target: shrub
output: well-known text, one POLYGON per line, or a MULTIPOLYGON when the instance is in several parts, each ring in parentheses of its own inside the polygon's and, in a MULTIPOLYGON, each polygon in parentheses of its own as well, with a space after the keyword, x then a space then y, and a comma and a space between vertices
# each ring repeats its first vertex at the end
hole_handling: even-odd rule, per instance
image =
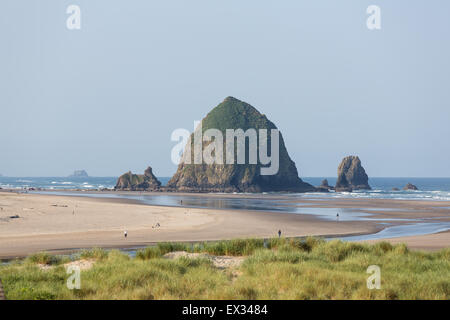
POLYGON ((394 250, 394 253, 402 255, 406 255, 409 251, 409 250, 406 244, 402 243, 395 246, 393 252, 394 250))
POLYGON ((143 260, 147 260, 150 259, 159 258, 163 255, 159 247, 148 247, 142 250, 138 250, 136 253, 136 258, 143 260))
POLYGON ((108 254, 109 253, 105 250, 100 248, 92 248, 94 249, 86 250, 82 250, 80 254, 80 258, 85 259, 96 259, 101 260, 107 258, 108 254))
POLYGON ((352 255, 368 251, 367 247, 361 244, 357 243, 348 242, 344 242, 340 240, 334 240, 326 242, 324 241, 319 243, 313 247, 312 252, 316 254, 317 256, 321 256, 331 262, 339 262, 352 255))
POLYGON ((381 254, 386 253, 392 251, 394 247, 393 246, 392 244, 386 241, 376 243, 373 247, 373 249, 376 253, 381 254))
POLYGON ((26 260, 28 262, 37 264, 54 265, 60 263, 62 259, 58 256, 49 254, 50 253, 44 252, 40 252, 38 253, 37 253, 27 257, 26 260))
POLYGON ((190 245, 185 244, 181 243, 172 243, 165 242, 161 243, 158 243, 157 246, 162 256, 163 255, 167 253, 178 251, 191 251, 190 245))

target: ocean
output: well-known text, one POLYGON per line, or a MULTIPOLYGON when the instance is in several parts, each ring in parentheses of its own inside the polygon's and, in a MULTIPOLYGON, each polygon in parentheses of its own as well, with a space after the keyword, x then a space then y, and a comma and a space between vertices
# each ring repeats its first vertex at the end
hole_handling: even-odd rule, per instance
MULTIPOLYGON (((369 178, 369 184, 372 188, 372 190, 362 190, 351 192, 352 193, 346 192, 339 193, 331 192, 325 195, 326 197, 339 198, 370 198, 412 200, 437 200, 446 201, 450 200, 450 178, 419 178, 409 177, 405 178, 401 177, 376 177, 372 178, 369 178), (405 191, 401 189, 408 183, 411 183, 418 187, 419 191, 413 191, 411 190, 405 191), (400 189, 398 192, 391 189, 396 188, 400 189)), ((335 185, 337 178, 315 178, 303 178, 301 179, 315 186, 320 185, 323 179, 327 179, 331 186, 335 185)), ((320 196, 324 195, 322 192, 320 196)))
MULTIPOLYGON (((327 193, 308 193, 308 197, 315 196, 319 197, 342 198, 369 198, 392 199, 439 200, 450 200, 450 178, 387 178, 378 177, 368 179, 373 190, 337 193, 333 192, 327 193), (407 183, 412 183, 418 187, 419 191, 405 191, 401 190, 407 183), (392 188, 399 188, 399 191, 393 191, 392 188)), ((69 190, 78 189, 91 190, 107 188, 110 189, 114 187, 118 177, 12 177, 0 177, 0 187, 12 189, 37 188, 52 190, 69 190)), ((306 177, 301 179, 315 186, 320 185, 323 179, 328 179, 329 185, 333 185, 337 182, 335 177, 306 177)), ((170 177, 158 177, 164 186, 169 181, 170 177)))

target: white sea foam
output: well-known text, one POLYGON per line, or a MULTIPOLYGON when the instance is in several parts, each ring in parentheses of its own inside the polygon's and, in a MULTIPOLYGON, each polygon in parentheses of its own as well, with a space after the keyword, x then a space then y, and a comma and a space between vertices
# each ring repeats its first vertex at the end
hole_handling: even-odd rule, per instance
POLYGON ((314 193, 307 193, 303 195, 310 197, 339 198, 337 199, 348 198, 355 198, 362 199, 366 198, 379 199, 385 199, 408 200, 429 200, 450 201, 450 192, 446 191, 423 191, 419 190, 415 191, 403 191, 405 190, 397 191, 389 191, 377 189, 375 190, 366 191, 344 192, 314 193))

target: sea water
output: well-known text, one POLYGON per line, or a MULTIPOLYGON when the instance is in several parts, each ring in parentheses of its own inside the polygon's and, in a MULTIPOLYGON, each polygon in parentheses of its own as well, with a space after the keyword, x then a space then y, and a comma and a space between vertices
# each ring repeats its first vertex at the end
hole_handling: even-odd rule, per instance
MULTIPOLYGON (((350 192, 311 193, 295 195, 293 196, 301 196, 323 198, 364 198, 414 200, 445 200, 450 201, 450 178, 371 178, 368 180, 373 190, 361 190, 350 192), (407 190, 407 192, 401 189, 408 183, 412 183, 418 187, 418 191, 407 190), (398 187, 399 191, 391 190, 398 187)), ((117 177, 0 177, 0 187, 6 189, 11 189, 38 188, 52 190, 66 190, 75 189, 92 190, 105 188, 110 189, 114 188, 117 181, 117 177)), ((316 186, 320 185, 322 179, 327 179, 330 185, 336 184, 336 178, 330 177, 307 177, 302 180, 316 186)), ((159 179, 163 185, 167 184, 169 177, 160 177, 159 179)))
MULTIPOLYGON (((352 192, 345 192, 339 193, 331 192, 327 194, 323 193, 308 194, 317 197, 344 198, 373 198, 377 199, 424 200, 442 200, 446 201, 450 200, 450 178, 382 178, 379 177, 375 178, 370 178, 369 183, 373 190, 359 190, 352 192), (407 183, 411 183, 417 186, 419 190, 418 191, 408 190, 401 190, 407 183), (398 191, 392 190, 394 188, 398 188, 398 191)), ((318 186, 324 178, 304 178, 303 180, 315 186, 318 186)), ((326 178, 331 186, 335 185, 336 181, 336 178, 326 178)))
POLYGON ((52 190, 62 190, 77 189, 90 190, 108 188, 110 189, 114 187, 117 181, 117 177, 0 177, 0 187, 6 189, 27 189, 31 188, 38 189, 38 188, 52 190))

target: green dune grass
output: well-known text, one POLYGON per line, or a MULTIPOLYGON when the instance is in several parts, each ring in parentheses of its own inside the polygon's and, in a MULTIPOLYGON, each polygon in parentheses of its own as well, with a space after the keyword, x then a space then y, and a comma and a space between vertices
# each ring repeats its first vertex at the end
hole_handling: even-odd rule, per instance
POLYGON ((200 244, 164 243, 139 251, 134 259, 121 252, 97 249, 80 252, 77 259, 91 259, 96 261, 91 269, 81 271, 81 289, 69 290, 66 285, 68 276, 64 265, 69 259, 41 253, 0 267, 0 275, 7 299, 450 299, 450 249, 433 252, 409 251, 405 245, 392 245, 386 242, 370 245, 338 241, 325 241, 313 238, 304 240, 290 239, 273 239, 266 241, 255 239, 234 240, 200 244), (205 253, 213 255, 246 256, 240 267, 219 269, 206 257, 190 259, 184 257, 172 260, 163 258, 164 253, 182 251, 205 253), (369 275, 366 271, 369 265, 378 265, 381 269, 381 289, 368 290, 366 282, 369 275), (42 263, 52 266, 43 269, 42 263))

